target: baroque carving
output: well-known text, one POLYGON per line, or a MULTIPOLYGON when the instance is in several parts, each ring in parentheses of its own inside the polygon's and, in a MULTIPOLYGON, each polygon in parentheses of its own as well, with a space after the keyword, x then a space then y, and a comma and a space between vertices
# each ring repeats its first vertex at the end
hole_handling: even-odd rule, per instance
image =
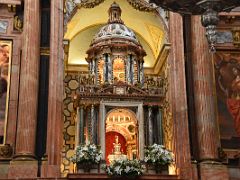
POLYGON ((103 0, 75 0, 75 4, 76 3, 78 7, 91 8, 95 8, 93 7, 97 6, 103 2, 105 1, 103 0))
POLYGON ((16 5, 8 4, 8 11, 11 12, 16 12, 16 5))
POLYGON ((14 19, 14 29, 15 29, 21 32, 23 31, 23 21, 19 16, 15 16, 14 19))
POLYGON ((238 27, 236 28, 234 28, 232 29, 233 41, 234 46, 239 47, 240 47, 240 28, 238 27))
POLYGON ((4 144, 6 145, 0 145, 0 159, 5 158, 11 158, 13 154, 13 150, 11 146, 8 144, 4 144))
POLYGON ((130 5, 134 8, 140 11, 150 12, 152 11, 154 11, 159 7, 155 5, 155 4, 147 2, 148 1, 142 0, 127 0, 130 5))
MULTIPOLYGON (((77 8, 93 8, 104 2, 106 0, 65 0, 64 6, 65 20, 65 24, 67 23, 73 14, 76 7, 77 8)), ((148 2, 144 0, 127 0, 130 5, 134 8, 140 11, 142 11, 149 12, 154 11, 159 7, 154 4, 148 2)))
POLYGON ((75 0, 65 0, 64 3, 64 24, 66 25, 68 21, 69 21, 72 15, 74 10, 76 7, 76 5, 75 0))
POLYGON ((173 118, 172 114, 170 110, 170 105, 168 101, 165 101, 163 108, 163 120, 164 118, 163 125, 164 142, 165 147, 172 150, 173 149, 172 144, 173 144, 172 140, 173 142, 173 118))

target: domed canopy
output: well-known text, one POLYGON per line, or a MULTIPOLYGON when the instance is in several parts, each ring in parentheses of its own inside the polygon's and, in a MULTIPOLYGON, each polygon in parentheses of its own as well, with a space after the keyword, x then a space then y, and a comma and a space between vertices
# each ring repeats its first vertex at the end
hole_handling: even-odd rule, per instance
POLYGON ((104 40, 114 38, 121 38, 126 39, 135 43, 138 45, 140 45, 139 44, 138 40, 137 40, 134 32, 123 24, 117 23, 111 23, 113 24, 108 24, 101 28, 99 32, 95 35, 93 42, 94 43, 96 43, 102 40, 104 40))
POLYGON ((95 35, 93 40, 87 53, 89 55, 96 51, 100 49, 102 49, 102 47, 125 47, 128 49, 135 49, 134 51, 141 56, 145 56, 146 54, 141 45, 137 39, 134 32, 131 29, 124 25, 124 23, 121 18, 121 9, 118 4, 114 2, 109 9, 108 14, 109 12, 109 17, 108 24, 102 27, 99 32, 95 35))

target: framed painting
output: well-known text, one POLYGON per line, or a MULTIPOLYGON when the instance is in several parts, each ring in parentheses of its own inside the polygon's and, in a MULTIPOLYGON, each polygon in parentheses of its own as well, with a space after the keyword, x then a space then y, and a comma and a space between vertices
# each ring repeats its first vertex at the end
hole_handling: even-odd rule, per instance
POLYGON ((228 149, 240 149, 240 56, 239 52, 230 52, 224 51, 226 52, 217 52, 215 55, 215 76, 216 80, 217 100, 219 127, 221 138, 221 144, 223 148, 228 149))
POLYGON ((12 49, 12 42, 13 41, 0 39, 0 144, 2 144, 4 143, 6 127, 7 122, 8 108, 9 91, 10 83, 10 69, 11 65, 12 49))

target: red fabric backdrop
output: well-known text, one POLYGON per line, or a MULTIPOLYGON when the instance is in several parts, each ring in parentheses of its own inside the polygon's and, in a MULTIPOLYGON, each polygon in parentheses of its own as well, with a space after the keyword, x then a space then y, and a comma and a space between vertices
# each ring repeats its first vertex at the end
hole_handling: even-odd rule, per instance
POLYGON ((106 162, 109 163, 108 160, 108 155, 113 153, 113 149, 114 149, 113 143, 115 142, 115 136, 118 136, 119 143, 121 144, 121 150, 124 154, 128 154, 126 152, 126 141, 123 135, 119 134, 121 133, 114 132, 110 131, 112 132, 107 132, 106 135, 106 162))

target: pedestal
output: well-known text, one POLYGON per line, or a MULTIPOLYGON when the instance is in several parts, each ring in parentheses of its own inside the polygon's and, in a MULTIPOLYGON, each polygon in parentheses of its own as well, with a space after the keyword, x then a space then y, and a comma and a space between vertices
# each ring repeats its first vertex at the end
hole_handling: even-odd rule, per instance
POLYGON ((199 165, 200 168, 199 168, 201 176, 201 180, 227 180, 229 179, 229 175, 228 170, 226 166, 216 162, 212 161, 208 161, 204 162, 201 162, 199 165))
POLYGON ((14 178, 35 178, 37 177, 38 167, 38 162, 35 160, 13 160, 12 162, 11 160, 10 167, 8 173, 8 177, 9 179, 14 178))

